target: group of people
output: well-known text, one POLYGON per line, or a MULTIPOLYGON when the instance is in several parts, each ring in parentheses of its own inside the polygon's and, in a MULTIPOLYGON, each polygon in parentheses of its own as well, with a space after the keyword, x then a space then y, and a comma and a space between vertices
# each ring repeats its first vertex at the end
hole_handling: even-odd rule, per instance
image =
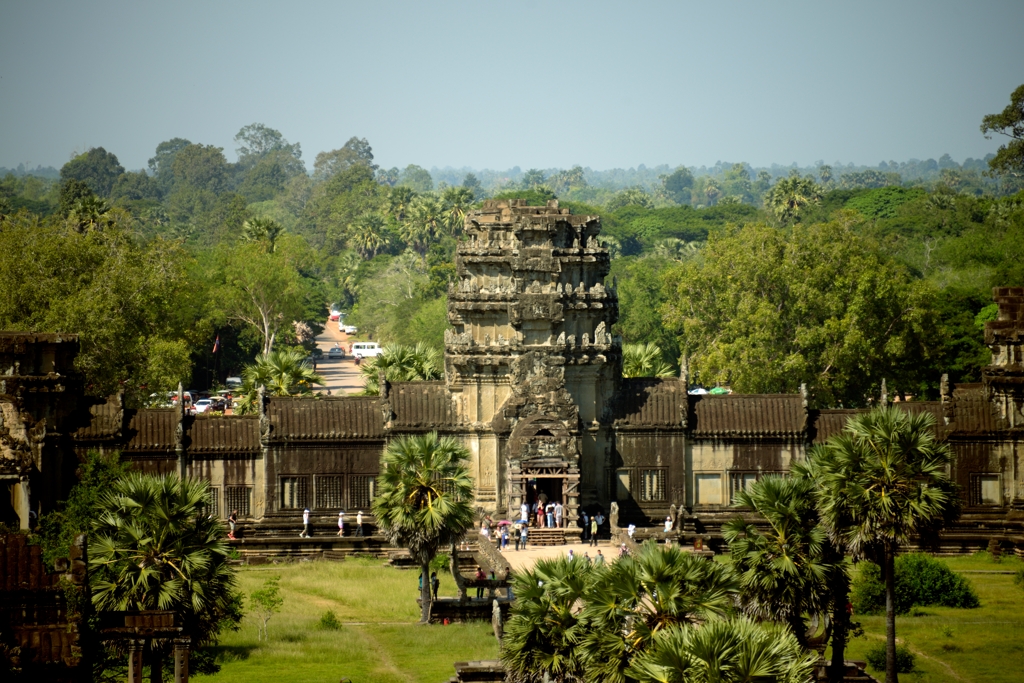
MULTIPOLYGON (((589 557, 589 552, 584 552, 582 559, 589 564, 599 565, 604 563, 605 558, 601 550, 598 550, 594 558, 589 557)), ((570 548, 568 552, 568 558, 570 561, 575 559, 576 557, 574 550, 570 548)))
MULTIPOLYGON (((496 532, 496 538, 499 550, 506 550, 511 543, 514 543, 515 550, 526 549, 529 535, 528 527, 526 524, 518 523, 514 524, 500 523, 496 532)), ((480 534, 489 540, 491 535, 489 523, 485 520, 481 525, 480 534)))
MULTIPOLYGON (((308 507, 303 510, 303 529, 298 536, 301 538, 311 538, 311 523, 310 518, 311 512, 308 507)), ((363 512, 359 510, 356 515, 355 532, 355 536, 360 537, 364 536, 363 512)), ((345 511, 339 511, 337 524, 338 528, 337 536, 341 537, 345 536, 345 511)), ((234 530, 234 524, 232 524, 232 534, 234 530)))
POLYGON ((541 500, 533 503, 522 503, 520 509, 521 515, 520 520, 524 520, 528 523, 531 520, 535 519, 535 526, 538 528, 563 528, 563 522, 564 508, 560 501, 546 501, 541 500))

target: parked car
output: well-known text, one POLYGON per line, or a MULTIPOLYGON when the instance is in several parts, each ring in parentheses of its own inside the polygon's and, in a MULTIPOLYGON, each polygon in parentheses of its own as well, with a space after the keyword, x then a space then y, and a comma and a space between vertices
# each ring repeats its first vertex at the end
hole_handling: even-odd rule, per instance
POLYGON ((352 344, 352 355, 357 361, 366 358, 372 358, 381 354, 382 350, 378 343, 372 342, 357 342, 352 344))
POLYGON ((333 360, 340 360, 344 358, 345 354, 344 350, 340 347, 333 347, 328 351, 327 358, 333 360))
POLYGON ((227 377, 225 381, 225 385, 229 388, 235 388, 240 387, 244 384, 241 377, 227 377))
POLYGON ((353 335, 358 333, 358 329, 356 326, 348 325, 340 329, 348 335, 353 335))
POLYGON ((195 402, 193 408, 196 414, 204 413, 211 409, 213 405, 213 400, 206 398, 199 400, 195 402))

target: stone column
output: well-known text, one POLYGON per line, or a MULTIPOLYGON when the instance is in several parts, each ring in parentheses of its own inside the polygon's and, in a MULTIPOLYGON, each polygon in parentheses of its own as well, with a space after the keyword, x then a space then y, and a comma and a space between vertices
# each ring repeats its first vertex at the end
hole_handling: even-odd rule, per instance
POLYGON ((15 510, 19 517, 19 526, 21 530, 26 530, 30 529, 31 492, 29 478, 25 473, 14 487, 15 499, 14 504, 15 510))
POLYGON ((143 655, 144 645, 145 641, 140 639, 133 639, 128 641, 128 683, 142 683, 143 655))
POLYGON ((173 648, 174 654, 174 679, 175 683, 188 683, 189 675, 189 659, 190 639, 187 637, 174 640, 173 648))

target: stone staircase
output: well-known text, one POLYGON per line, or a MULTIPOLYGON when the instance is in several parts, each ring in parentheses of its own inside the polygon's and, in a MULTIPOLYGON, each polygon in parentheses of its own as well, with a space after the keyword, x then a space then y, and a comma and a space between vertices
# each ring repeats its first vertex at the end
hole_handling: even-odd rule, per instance
POLYGON ((530 528, 528 532, 528 547, 549 546, 566 545, 566 530, 561 528, 530 528))

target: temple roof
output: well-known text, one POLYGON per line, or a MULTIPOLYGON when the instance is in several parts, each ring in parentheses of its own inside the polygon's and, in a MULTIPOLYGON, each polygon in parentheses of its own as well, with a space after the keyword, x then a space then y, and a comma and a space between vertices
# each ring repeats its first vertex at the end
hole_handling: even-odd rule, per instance
POLYGON ((297 441, 333 440, 343 438, 380 438, 384 436, 383 420, 379 398, 374 396, 348 396, 311 398, 287 397, 273 397, 268 400, 267 413, 271 426, 270 438, 274 440, 297 441))
POLYGON ((124 447, 126 451, 135 452, 154 452, 171 453, 175 452, 176 432, 179 422, 179 411, 175 408, 152 408, 132 412, 126 433, 127 441, 124 447))
POLYGON ((443 381, 396 382, 391 385, 388 397, 393 415, 391 428, 395 430, 410 429, 430 429, 450 427, 457 422, 452 400, 443 381))
POLYGON ((684 386, 676 379, 643 378, 624 378, 621 383, 619 391, 614 400, 614 423, 617 428, 681 428, 687 397, 684 386))
POLYGON ((194 419, 188 432, 191 442, 188 450, 193 453, 250 453, 260 451, 259 417, 255 415, 238 416, 206 415, 202 414, 194 419))
POLYGON ((692 396, 694 421, 690 425, 695 437, 790 437, 802 435, 807 427, 807 412, 803 404, 803 397, 797 394, 759 395, 744 395, 733 394, 721 396, 707 395, 692 396))
POLYGON ((119 397, 114 396, 90 405, 88 411, 88 421, 75 431, 74 438, 81 441, 98 440, 107 440, 117 438, 120 434, 123 427, 124 415, 119 397))

